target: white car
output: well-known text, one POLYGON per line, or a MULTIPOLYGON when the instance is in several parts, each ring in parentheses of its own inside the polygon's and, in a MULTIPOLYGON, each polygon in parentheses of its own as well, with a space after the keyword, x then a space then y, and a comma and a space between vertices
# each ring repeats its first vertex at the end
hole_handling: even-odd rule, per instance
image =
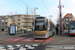
POLYGON ((7 32, 8 30, 9 29, 4 30, 7 32))
POLYGON ((26 29, 26 31, 32 31, 32 29, 26 29))

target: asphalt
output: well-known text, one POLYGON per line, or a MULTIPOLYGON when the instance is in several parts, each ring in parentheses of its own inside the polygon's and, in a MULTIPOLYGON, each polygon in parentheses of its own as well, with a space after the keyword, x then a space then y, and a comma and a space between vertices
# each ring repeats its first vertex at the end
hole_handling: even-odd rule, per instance
POLYGON ((54 36, 51 39, 50 42, 46 44, 44 44, 45 46, 43 50, 75 50, 75 45, 74 45, 75 44, 75 40, 74 40, 75 38, 74 38, 75 36, 74 37, 71 37, 68 35, 68 30, 64 30, 64 32, 62 32, 62 34, 60 35, 59 33, 58 35, 54 34, 54 36), (70 43, 70 44, 69 44, 70 43), (73 44, 72 44, 73 43, 73 44), (72 44, 72 45, 71 44, 72 44))
POLYGON ((11 35, 6 32, 0 32, 0 41, 3 41, 9 39, 18 37, 29 34, 33 33, 34 32, 25 33, 21 33, 13 35, 11 35))

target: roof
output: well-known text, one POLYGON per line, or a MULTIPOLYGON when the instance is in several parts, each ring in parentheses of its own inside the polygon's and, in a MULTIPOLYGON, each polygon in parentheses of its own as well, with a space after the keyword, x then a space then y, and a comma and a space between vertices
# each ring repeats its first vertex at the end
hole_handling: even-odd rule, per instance
POLYGON ((73 14, 69 13, 64 16, 66 17, 72 17, 72 15, 73 14))
POLYGON ((75 20, 75 18, 72 18, 72 20, 75 20))

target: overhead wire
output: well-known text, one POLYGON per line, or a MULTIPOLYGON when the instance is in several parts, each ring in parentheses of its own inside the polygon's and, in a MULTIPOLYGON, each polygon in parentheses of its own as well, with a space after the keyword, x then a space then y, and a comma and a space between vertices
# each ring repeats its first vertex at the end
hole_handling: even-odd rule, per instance
POLYGON ((22 1, 20 0, 21 4, 22 3, 28 7, 30 7, 22 1))
POLYGON ((41 0, 43 4, 48 12, 49 13, 50 13, 45 4, 43 1, 44 0, 41 0))

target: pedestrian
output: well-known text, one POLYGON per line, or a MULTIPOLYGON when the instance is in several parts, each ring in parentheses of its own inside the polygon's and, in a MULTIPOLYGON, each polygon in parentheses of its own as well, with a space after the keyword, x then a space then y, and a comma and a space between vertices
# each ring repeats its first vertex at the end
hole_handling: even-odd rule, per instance
POLYGON ((1 33, 1 28, 0 31, 1 33))
POLYGON ((58 27, 57 25, 55 29, 56 31, 57 36, 58 34, 58 30, 59 32, 58 27))

